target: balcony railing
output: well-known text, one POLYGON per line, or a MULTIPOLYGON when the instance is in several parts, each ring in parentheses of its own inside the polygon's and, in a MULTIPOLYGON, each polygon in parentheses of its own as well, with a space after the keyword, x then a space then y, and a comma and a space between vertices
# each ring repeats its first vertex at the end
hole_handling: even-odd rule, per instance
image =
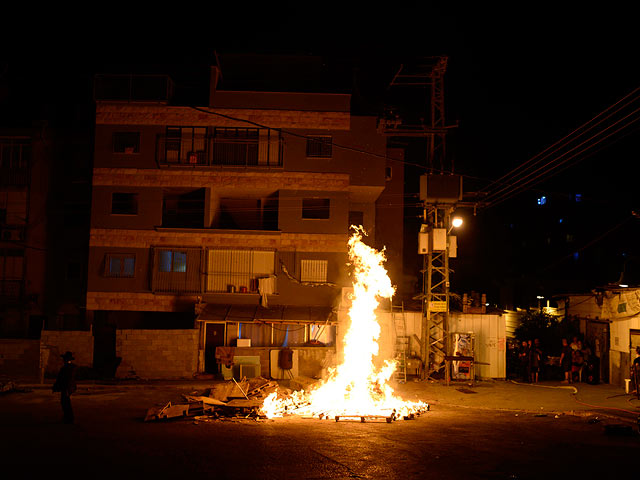
POLYGON ((28 169, 26 168, 6 168, 2 167, 0 170, 0 186, 5 187, 24 187, 28 185, 29 180, 28 169))
POLYGON ((0 304, 6 305, 9 304, 13 304, 19 301, 22 297, 22 293, 24 284, 24 280, 16 280, 0 279, 0 304))
POLYGON ((227 132, 216 132, 210 135, 186 139, 164 135, 159 136, 157 142, 157 162, 162 167, 173 166, 236 167, 275 168, 282 166, 283 156, 282 137, 276 132, 265 129, 234 129, 233 133, 227 132))

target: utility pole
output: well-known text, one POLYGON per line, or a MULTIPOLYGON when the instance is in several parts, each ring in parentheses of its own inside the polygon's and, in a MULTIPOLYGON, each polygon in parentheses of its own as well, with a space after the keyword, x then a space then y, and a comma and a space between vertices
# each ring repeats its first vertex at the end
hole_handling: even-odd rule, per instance
POLYGON ((385 117, 379 120, 379 129, 384 135, 400 137, 422 137, 426 139, 426 174, 420 178, 420 199, 423 204, 422 226, 419 235, 419 253, 423 256, 422 269, 422 291, 420 295, 422 307, 421 357, 423 363, 422 378, 427 378, 444 367, 444 357, 448 354, 449 312, 449 259, 452 252, 458 249, 454 237, 450 236, 451 226, 451 215, 462 198, 462 177, 453 174, 453 162, 449 163, 446 154, 446 134, 449 128, 445 122, 444 91, 444 77, 448 60, 446 56, 422 58, 419 63, 400 66, 389 87, 423 87, 425 95, 425 109, 418 115, 402 115, 403 111, 395 111, 390 108, 385 117))

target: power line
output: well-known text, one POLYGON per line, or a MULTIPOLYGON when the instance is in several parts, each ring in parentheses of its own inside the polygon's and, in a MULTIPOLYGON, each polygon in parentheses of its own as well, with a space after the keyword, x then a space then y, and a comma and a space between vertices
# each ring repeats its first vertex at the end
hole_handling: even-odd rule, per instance
MULTIPOLYGON (((496 192, 497 198, 490 202, 490 206, 494 206, 510 198, 518 193, 528 185, 534 182, 539 183, 543 180, 551 178, 562 171, 562 170, 550 174, 550 172, 591 149, 603 141, 638 121, 640 117, 635 118, 635 119, 620 127, 603 138, 599 139, 594 143, 577 152, 569 157, 553 166, 551 166, 572 151, 597 137, 595 135, 553 160, 535 170, 517 182, 522 182, 528 177, 543 170, 541 173, 519 185, 515 184, 510 188, 503 189, 501 194, 496 192), (541 178, 545 176, 546 174, 546 178, 541 178)), ((635 113, 640 112, 640 107, 621 119, 596 135, 603 133, 635 113)), ((590 154, 575 161, 572 165, 576 164, 592 155, 590 154)))
MULTIPOLYGON (((546 155, 539 160, 540 161, 552 154, 560 149, 560 144, 577 132, 582 129, 607 112, 640 90, 640 87, 638 87, 606 109, 553 144, 527 161, 502 176, 480 191, 485 191, 491 188, 491 186, 499 183, 510 176, 517 176, 515 172, 522 169, 542 155, 556 146, 559 146, 555 150, 546 155)), ((578 135, 576 138, 566 142, 567 146, 573 140, 577 139, 616 113, 640 98, 640 97, 637 97, 610 114, 578 135)))
MULTIPOLYGON (((517 183, 522 183, 529 177, 551 165, 557 162, 571 152, 584 145, 631 116, 639 112, 640 112, 640 107, 612 124, 588 138, 581 143, 575 146, 558 157, 554 158, 542 166, 537 168, 515 182, 511 187, 507 187, 489 194, 486 200, 492 197, 498 197, 508 195, 510 190, 514 190, 523 187, 517 183)), ((609 135, 582 150, 578 154, 583 152, 596 145, 613 134, 618 132, 624 128, 638 120, 638 118, 636 118, 609 135)), ((525 182, 524 185, 527 184, 544 174, 540 174, 533 179, 525 182)), ((567 162, 565 161, 561 162, 555 167, 551 167, 548 171, 552 170, 558 166, 567 162)), ((569 158, 575 158, 576 155, 569 158)))

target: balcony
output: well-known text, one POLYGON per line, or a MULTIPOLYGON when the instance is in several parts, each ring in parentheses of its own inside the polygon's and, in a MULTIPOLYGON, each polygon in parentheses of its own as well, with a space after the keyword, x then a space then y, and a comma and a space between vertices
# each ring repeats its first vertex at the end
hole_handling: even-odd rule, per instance
POLYGON ((21 300, 24 283, 22 279, 16 280, 0 278, 0 305, 4 306, 17 304, 21 300))
POLYGON ((159 136, 157 142, 157 162, 160 167, 182 166, 187 167, 228 167, 275 168, 282 167, 283 151, 280 133, 269 129, 215 128, 212 134, 206 134, 204 128, 177 128, 165 135, 159 136))

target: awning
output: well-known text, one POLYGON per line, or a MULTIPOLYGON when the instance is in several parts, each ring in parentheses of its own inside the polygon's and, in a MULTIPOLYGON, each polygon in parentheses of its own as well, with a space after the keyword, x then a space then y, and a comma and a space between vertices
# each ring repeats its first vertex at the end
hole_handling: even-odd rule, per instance
POLYGON ((275 305, 265 308, 259 305, 206 304, 197 318, 198 321, 218 321, 248 323, 301 323, 324 324, 328 319, 329 324, 337 324, 337 316, 331 307, 317 306, 275 305))

